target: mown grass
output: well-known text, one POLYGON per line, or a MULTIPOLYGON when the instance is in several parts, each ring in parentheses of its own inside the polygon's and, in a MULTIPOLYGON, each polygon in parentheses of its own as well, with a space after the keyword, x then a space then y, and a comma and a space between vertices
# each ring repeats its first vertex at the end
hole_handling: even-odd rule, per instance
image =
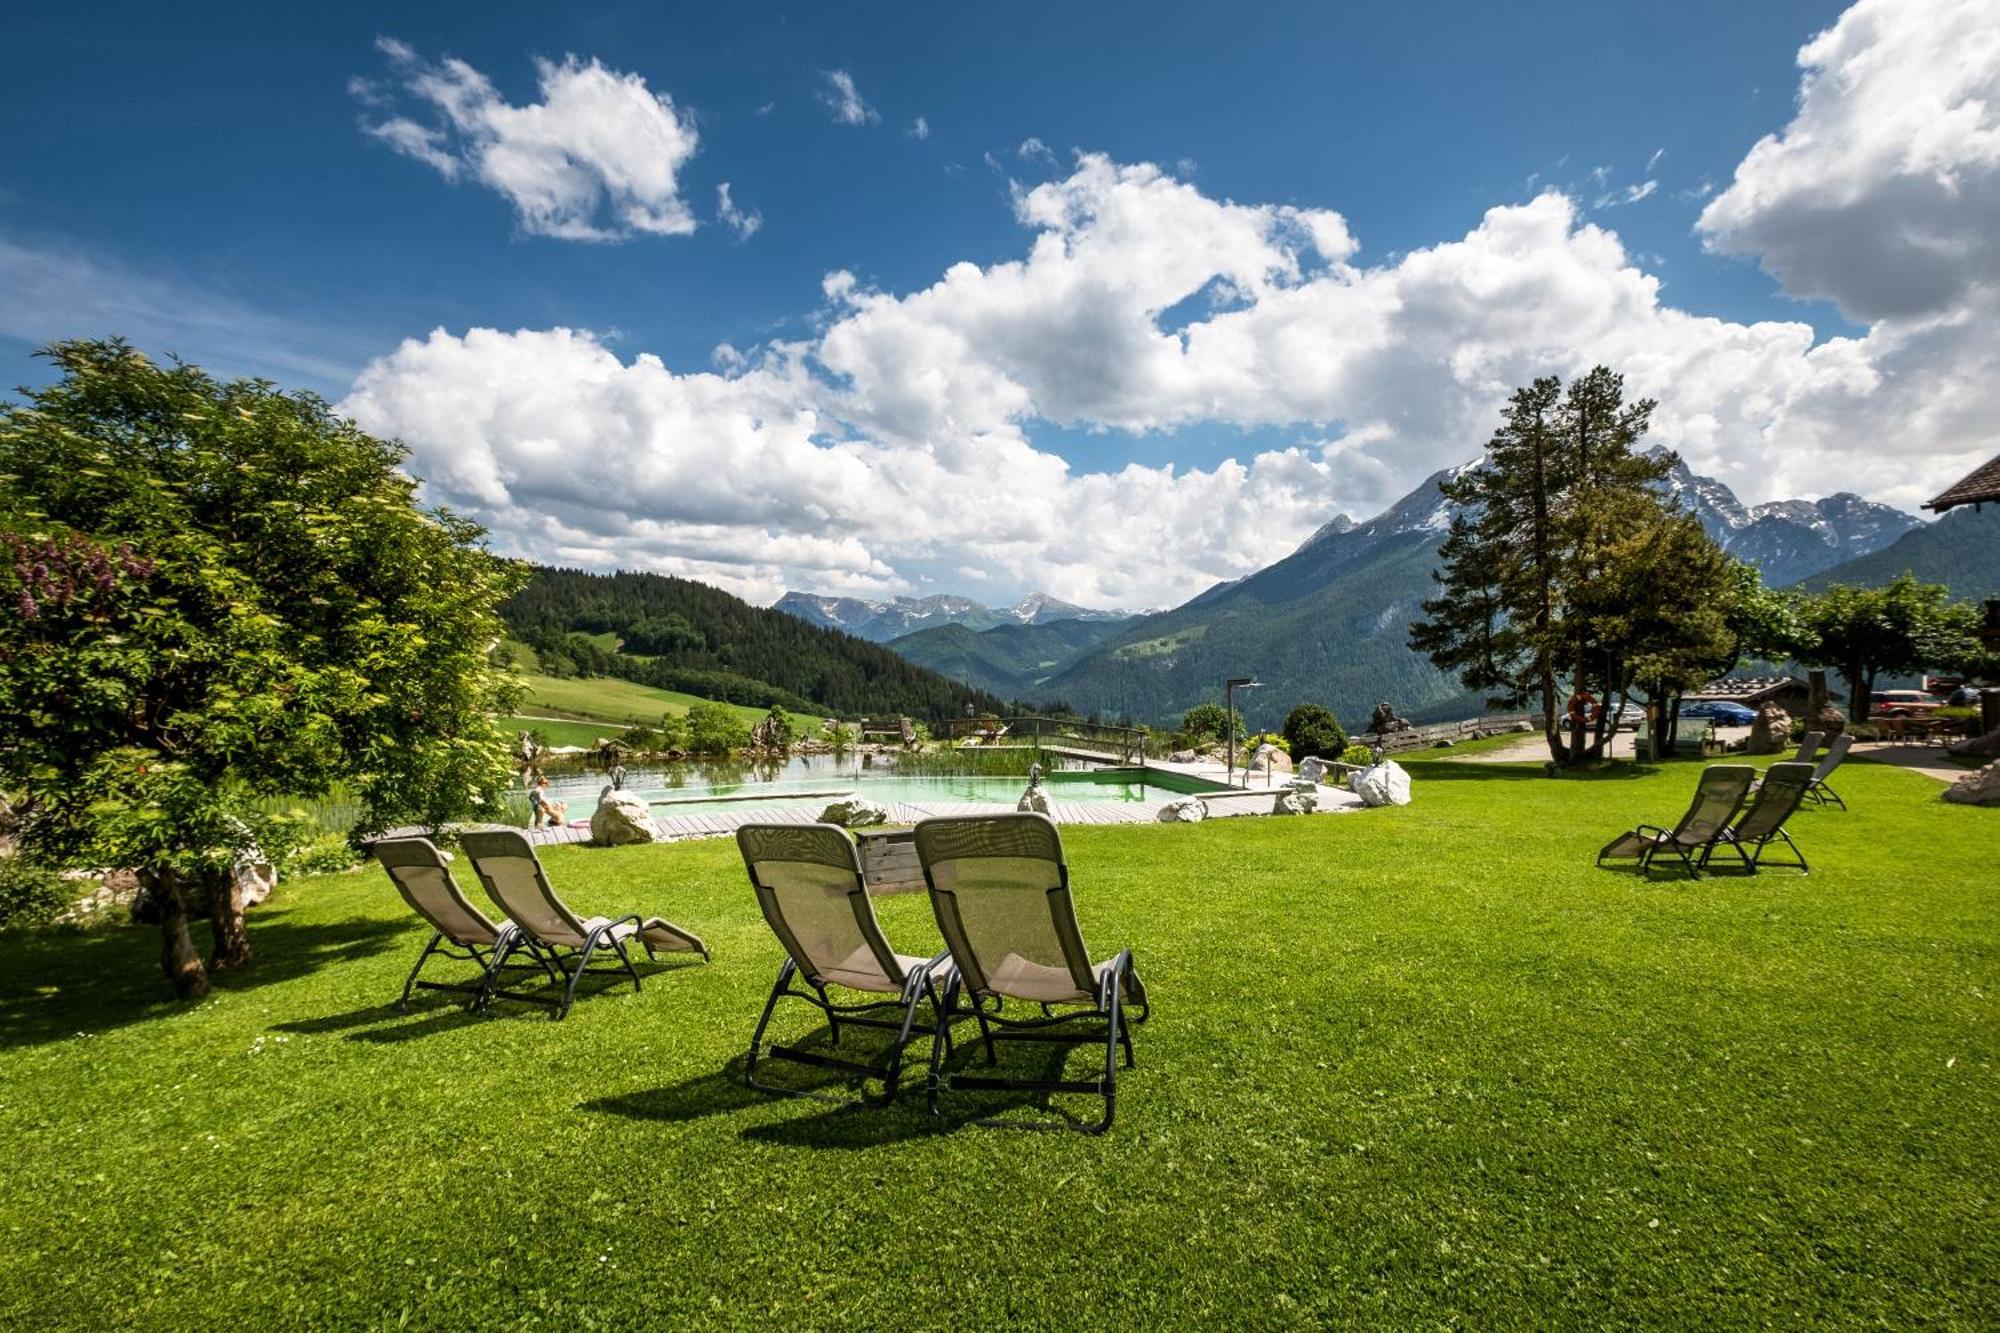
MULTIPOLYGON (((1839 784, 1855 810, 1800 816, 1813 874, 1650 882, 1591 867, 1593 850, 1618 828, 1679 813, 1695 764, 1549 782, 1529 767, 1414 758, 1415 806, 1339 817, 1066 831, 1082 923, 1095 951, 1133 946, 1156 1003, 1109 1137, 1030 1134, 929 1120, 916 1096, 883 1113, 765 1097, 741 1087, 741 1053, 780 958, 728 842, 549 853, 551 875, 585 909, 661 912, 706 934, 716 962, 651 970, 642 994, 603 990, 558 1024, 519 1006, 471 1019, 435 999, 404 1016, 389 1007, 424 935, 377 872, 291 883, 252 919, 258 966, 187 1011, 160 1001, 153 935, 138 929, 8 939, 0 972, 1 1324, 14 1327, 831 1325, 943 1327, 1771 1325, 1993 1326, 2000 1317, 2000 1089, 1995 1083, 2000 905, 1991 859, 2000 813, 1947 806, 1921 775, 1852 763, 1839 784)), ((922 898, 881 901, 890 938, 912 953, 938 947, 922 898)))
MULTIPOLYGON (((528 691, 518 709, 523 716, 546 715, 586 721, 657 724, 663 714, 683 715, 694 705, 708 701, 690 694, 651 687, 613 677, 559 678, 523 672, 528 691)), ((762 719, 769 709, 740 705, 724 704, 749 724, 762 719)), ((821 730, 821 718, 795 715, 798 723, 808 734, 821 730)))
POLYGON ((547 738, 550 745, 591 747, 598 739, 615 737, 625 729, 622 725, 552 720, 530 716, 500 717, 499 723, 503 730, 511 733, 525 730, 538 731, 547 738))

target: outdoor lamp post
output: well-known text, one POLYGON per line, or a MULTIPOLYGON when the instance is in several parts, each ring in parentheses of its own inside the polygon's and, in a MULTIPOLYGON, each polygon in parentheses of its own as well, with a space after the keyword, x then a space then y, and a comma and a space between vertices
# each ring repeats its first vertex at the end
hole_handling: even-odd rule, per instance
POLYGON ((1225 683, 1225 723, 1228 740, 1226 782, 1233 784, 1234 758, 1234 728, 1235 714, 1233 706, 1233 691, 1237 688, 1253 688, 1260 687, 1262 683, 1252 678, 1229 678, 1225 683))

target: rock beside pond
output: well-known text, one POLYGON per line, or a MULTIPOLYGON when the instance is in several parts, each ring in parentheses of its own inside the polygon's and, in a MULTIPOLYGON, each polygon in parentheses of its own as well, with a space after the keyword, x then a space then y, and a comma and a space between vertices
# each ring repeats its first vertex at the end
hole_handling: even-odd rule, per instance
POLYGON ((1021 812, 1032 812, 1047 815, 1051 813, 1049 800, 1046 791, 1038 786, 1032 786, 1023 793, 1017 804, 1017 810, 1021 812))
POLYGON ((1298 788, 1288 788, 1277 793, 1271 813, 1275 815, 1292 815, 1313 813, 1317 807, 1317 795, 1315 791, 1298 788))
POLYGON ((1205 819, 1208 813, 1206 805, 1200 798, 1193 796, 1185 796, 1170 802, 1161 807, 1157 816, 1158 822, 1174 822, 1197 823, 1205 819))
POLYGON ((1169 762, 1180 764, 1191 764, 1197 762, 1200 756, 1196 750, 1186 749, 1172 752, 1169 756, 1169 762))
POLYGON ((647 801, 632 792, 608 789, 603 793, 590 821, 591 841, 600 845, 613 846, 667 841, 666 834, 653 819, 647 801))
POLYGON ((819 816, 820 822, 835 824, 848 828, 863 827, 887 823, 889 813, 886 807, 865 797, 853 795, 837 800, 826 806, 819 816))
POLYGON ((2000 761, 1968 775, 1954 783, 1944 792, 1943 799, 1949 802, 1978 806, 2000 806, 2000 761))
POLYGON ((1411 782, 1407 771, 1393 761, 1387 760, 1353 775, 1350 781, 1350 788, 1367 806, 1406 805, 1411 802, 1411 782))

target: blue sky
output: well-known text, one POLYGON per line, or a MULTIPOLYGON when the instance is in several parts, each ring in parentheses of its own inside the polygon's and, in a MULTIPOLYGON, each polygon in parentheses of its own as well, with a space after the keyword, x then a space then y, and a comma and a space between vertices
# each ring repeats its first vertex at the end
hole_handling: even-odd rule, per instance
MULTIPOLYGON (((1827 283, 1786 282, 1770 248, 1720 255, 1696 220, 1761 137, 1783 131, 1798 111, 1800 47, 1843 15, 1837 3, 1643 5, 1402 5, 1134 6, 528 6, 106 6, 17 16, 0 59, 0 247, 0 357, 10 383, 42 378, 28 353, 45 338, 126 331, 149 352, 179 352, 220 371, 262 373, 342 399, 365 366, 430 331, 587 329, 622 365, 647 352, 681 375, 710 369, 718 343, 746 351, 821 338, 842 313, 821 283, 844 270, 860 290, 907 297, 963 262, 986 268, 1024 259, 1034 238, 1015 202, 1027 189, 1072 178, 1080 150, 1119 165, 1149 164, 1211 201, 1338 212, 1358 246, 1344 262, 1388 271, 1411 252, 1467 238, 1489 210, 1563 191, 1580 226, 1609 228, 1670 308, 1737 324, 1804 322, 1816 339, 1866 336, 1872 320, 1827 283), (665 98, 699 144, 673 174, 694 231, 591 242, 532 234, 508 198, 462 173, 456 181, 362 130, 365 121, 429 112, 378 38, 404 43, 424 69, 451 55, 485 76, 512 107, 538 100, 536 58, 591 60, 665 98), (836 121, 831 72, 843 71, 875 119, 836 121), (718 218, 716 189, 762 222, 746 239, 718 218)), ((1315 447, 1354 429, 1359 416, 1341 403, 1302 416, 1185 412, 1161 424, 1052 407, 1038 392, 999 427, 1083 475, 1139 464, 1200 470, 1290 446, 1315 447)), ((871 554, 743 574, 744 589, 816 575, 854 591, 937 581, 986 544, 977 532, 892 556, 871 554)), ((1271 541, 1281 547, 1315 505, 1365 512, 1412 478, 1385 449, 1368 484, 1324 485, 1271 541)), ((630 520, 681 529, 651 557, 658 568, 697 570, 695 532, 738 517, 669 507, 630 520)), ((820 403, 819 445, 895 433, 874 405, 840 413, 820 403)), ((1140 578, 1058 579, 1071 594, 1144 596, 1140 578)), ((523 552, 553 554, 585 547, 516 530, 523 552)), ((1233 573, 1232 557, 1189 566, 1180 585, 1233 573)), ((1018 562, 980 594, 1020 588, 1031 576, 1018 562)), ((1217 289, 1205 286, 1185 310, 1199 319, 1217 289)), ((923 440, 938 457, 964 441, 923 440)))

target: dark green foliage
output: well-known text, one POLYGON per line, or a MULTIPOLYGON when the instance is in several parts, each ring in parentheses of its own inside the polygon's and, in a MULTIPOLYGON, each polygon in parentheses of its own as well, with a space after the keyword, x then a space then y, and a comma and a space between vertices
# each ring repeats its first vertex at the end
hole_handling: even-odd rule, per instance
POLYGON ((57 871, 34 863, 19 855, 0 856, 0 930, 28 928, 47 924, 69 907, 76 896, 57 871))
MULTIPOLYGON (((487 555, 476 524, 416 506, 401 447, 364 434, 311 394, 283 394, 265 382, 217 382, 192 366, 158 367, 119 342, 78 342, 49 349, 64 378, 0 410, 0 777, 33 808, 22 836, 49 861, 134 867, 177 903, 182 886, 220 885, 235 854, 254 843, 274 854, 290 835, 271 798, 312 798, 340 781, 363 807, 358 831, 492 813, 508 775, 507 748, 492 719, 510 707, 514 684, 487 657, 502 628, 492 607, 519 582, 519 567, 487 555)), ((189 993, 206 988, 206 976, 170 912, 169 945, 180 956, 174 981, 189 993)), ((247 961, 238 911, 215 913, 218 964, 247 961)))
POLYGON ((1221 705, 1213 703, 1202 703, 1188 710, 1182 717, 1179 730, 1192 742, 1199 743, 1225 739, 1231 732, 1232 716, 1234 721, 1233 733, 1239 740, 1246 735, 1246 727, 1240 709, 1231 714, 1221 705))
POLYGON ((717 703, 701 703, 692 706, 687 713, 687 748, 691 753, 711 755, 726 754, 749 744, 749 727, 732 709, 717 703))
POLYGON ((1621 377, 1601 365, 1564 388, 1556 377, 1544 377, 1515 392, 1480 464, 1444 481, 1440 488, 1457 508, 1441 551, 1440 594, 1424 604, 1425 619, 1410 629, 1409 644, 1500 708, 1530 707, 1546 718, 1546 739, 1557 763, 1572 764, 1596 757, 1608 736, 1607 727, 1577 728, 1567 739, 1558 727, 1571 691, 1588 691, 1600 700, 1612 698, 1624 685, 1615 649, 1604 640, 1606 567, 1617 544, 1635 531, 1659 525, 1664 504, 1652 488, 1678 461, 1669 451, 1642 456, 1633 448, 1648 428, 1654 402, 1624 403, 1621 377))
POLYGON ((1322 705, 1307 702, 1292 709, 1283 722, 1282 734, 1290 757, 1295 763, 1310 756, 1337 759, 1347 745, 1347 737, 1334 715, 1322 705))
POLYGON ((903 713, 936 721, 961 715, 968 702, 981 710, 1008 711, 999 698, 961 685, 912 664, 888 649, 768 608, 755 607, 719 589, 688 580, 647 573, 602 574, 538 567, 525 587, 504 605, 501 612, 517 636, 535 648, 544 671, 554 675, 607 675, 756 708, 777 704, 797 713, 903 713), (625 651, 610 652, 582 635, 612 633, 623 641, 625 651))
POLYGON ((1975 635, 1982 614, 1973 602, 1951 602, 1945 586, 1921 583, 1903 573, 1879 589, 1834 585, 1821 592, 1801 594, 1798 606, 1800 637, 1794 649, 1800 661, 1837 670, 1847 685, 1852 721, 1866 722, 1876 679, 1932 669, 1959 671, 1984 657, 1975 635))

